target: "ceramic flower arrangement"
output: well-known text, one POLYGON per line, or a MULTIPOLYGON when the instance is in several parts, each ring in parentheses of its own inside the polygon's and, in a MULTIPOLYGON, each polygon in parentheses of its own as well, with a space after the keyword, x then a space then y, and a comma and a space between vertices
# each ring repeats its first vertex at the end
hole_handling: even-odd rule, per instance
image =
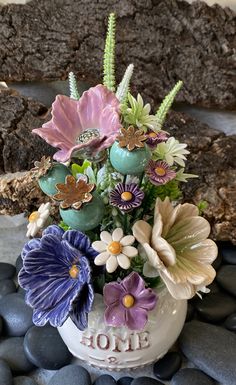
POLYGON ((206 287, 214 280, 215 272, 211 264, 217 256, 216 244, 208 238, 210 231, 209 223, 200 215, 197 206, 177 203, 181 196, 180 184, 195 176, 184 172, 187 151, 185 143, 180 143, 163 128, 167 113, 183 83, 179 81, 162 103, 156 113, 152 115, 150 104, 145 104, 141 96, 134 97, 129 91, 133 65, 129 65, 120 84, 116 87, 114 54, 115 46, 115 16, 110 14, 104 56, 104 74, 103 83, 90 88, 80 96, 74 75, 70 72, 69 79, 71 96, 58 95, 52 106, 51 121, 32 131, 58 150, 51 159, 44 157, 36 163, 33 172, 42 190, 58 207, 62 221, 47 226, 47 220, 50 214, 50 203, 43 203, 37 212, 30 214, 27 236, 32 237, 22 251, 23 267, 19 274, 20 285, 26 290, 26 301, 33 309, 33 320, 36 325, 43 326, 48 322, 55 327, 60 327, 69 317, 80 331, 88 327, 88 317, 93 308, 95 292, 103 295, 105 324, 115 327, 125 326, 131 330, 141 330, 146 326, 151 311, 158 307, 158 288, 166 287, 172 297, 179 300, 192 298, 199 291, 206 291, 206 287))

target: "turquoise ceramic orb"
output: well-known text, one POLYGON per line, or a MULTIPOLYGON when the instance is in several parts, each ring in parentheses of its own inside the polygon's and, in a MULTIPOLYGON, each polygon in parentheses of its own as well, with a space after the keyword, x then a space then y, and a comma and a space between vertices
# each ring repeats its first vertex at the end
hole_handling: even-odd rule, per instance
POLYGON ((78 230, 82 231, 82 232, 94 229, 100 224, 102 219, 104 215, 104 205, 101 197, 100 197, 96 192, 92 193, 93 197, 92 201, 88 203, 84 204, 80 210, 70 209, 60 209, 60 213, 61 217, 66 224, 72 228, 78 230))
POLYGON ((142 148, 138 148, 130 151, 126 148, 121 148, 118 142, 115 142, 112 146, 110 152, 110 160, 113 167, 119 172, 124 175, 140 175, 145 169, 148 163, 151 158, 151 151, 146 145, 142 148))
POLYGON ((71 173, 69 169, 64 165, 60 163, 54 163, 51 169, 43 176, 39 178, 38 182, 41 189, 44 193, 50 196, 55 194, 58 192, 55 186, 56 184, 61 183, 65 184, 65 179, 67 175, 71 175, 71 173))

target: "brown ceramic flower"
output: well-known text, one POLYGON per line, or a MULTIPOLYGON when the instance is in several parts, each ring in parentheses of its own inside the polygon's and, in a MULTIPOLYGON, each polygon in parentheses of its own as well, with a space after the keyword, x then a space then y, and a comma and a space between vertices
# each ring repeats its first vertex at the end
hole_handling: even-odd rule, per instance
POLYGON ((77 181, 73 176, 69 175, 65 179, 65 184, 57 184, 56 187, 59 192, 52 197, 57 201, 61 201, 60 206, 63 210, 71 207, 75 209, 79 210, 83 204, 91 201, 93 197, 91 193, 95 189, 95 184, 88 184, 85 180, 81 179, 77 181))
POLYGON ((142 130, 137 130, 132 126, 131 125, 128 129, 122 128, 121 129, 121 135, 118 136, 117 139, 119 142, 120 147, 125 147, 130 151, 134 150, 136 148, 140 148, 144 147, 144 143, 142 143, 146 140, 146 136, 144 135, 142 130))
POLYGON ((40 161, 35 161, 34 164, 35 167, 30 170, 33 172, 34 172, 35 177, 40 177, 46 174, 52 167, 52 162, 50 157, 47 157, 43 156, 40 161))

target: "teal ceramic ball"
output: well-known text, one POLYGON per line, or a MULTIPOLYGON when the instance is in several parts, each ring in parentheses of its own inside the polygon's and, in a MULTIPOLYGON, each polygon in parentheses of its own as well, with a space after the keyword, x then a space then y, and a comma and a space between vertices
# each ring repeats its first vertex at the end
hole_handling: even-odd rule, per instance
POLYGON ((142 148, 134 149, 133 151, 129 151, 128 149, 120 147, 118 142, 115 142, 112 146, 110 152, 110 160, 113 167, 119 172, 124 175, 138 175, 142 173, 145 169, 148 163, 151 158, 151 151, 146 145, 142 148))
POLYGON ((77 230, 84 231, 92 230, 100 224, 104 215, 104 205, 102 199, 96 192, 91 195, 93 195, 93 199, 91 202, 84 204, 80 210, 70 209, 60 209, 60 213, 61 217, 66 224, 72 228, 77 230))
POLYGON ((47 172, 47 174, 39 178, 38 182, 41 189, 44 193, 50 196, 55 194, 58 192, 55 186, 56 184, 61 183, 65 183, 65 179, 67 175, 71 175, 71 173, 69 169, 64 165, 60 163, 55 163, 51 169, 47 172))

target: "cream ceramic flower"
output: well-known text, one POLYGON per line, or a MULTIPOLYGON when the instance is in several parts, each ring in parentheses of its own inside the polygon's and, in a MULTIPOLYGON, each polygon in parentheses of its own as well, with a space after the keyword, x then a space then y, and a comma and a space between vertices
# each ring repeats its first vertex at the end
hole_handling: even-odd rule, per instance
POLYGON ((102 265, 106 264, 106 269, 109 273, 113 273, 117 269, 118 265, 124 269, 128 269, 130 266, 130 258, 135 257, 138 253, 137 249, 131 245, 133 244, 135 240, 134 236, 130 235, 124 236, 122 228, 116 228, 111 235, 108 231, 102 231, 100 235, 100 241, 96 241, 91 244, 93 248, 100 253, 97 256, 94 261, 95 265, 102 265))
POLYGON ((186 150, 187 144, 183 143, 181 143, 173 137, 171 137, 165 142, 159 143, 156 148, 154 152, 155 159, 159 160, 163 160, 165 161, 171 166, 175 163, 183 167, 185 166, 185 162, 186 158, 185 155, 189 154, 189 150, 186 150))
POLYGON ((207 220, 198 215, 198 208, 194 205, 186 203, 182 205, 180 204, 174 208, 167 197, 163 202, 158 198, 156 202, 153 227, 146 222, 142 220, 136 222, 133 227, 133 234, 138 241, 143 247, 147 257, 147 261, 144 266, 144 275, 149 276, 160 275, 172 296, 177 299, 188 299, 194 296, 197 291, 201 288, 210 284, 213 280, 215 276, 215 271, 210 264, 214 261, 217 255, 217 246, 213 241, 207 238, 210 232, 210 226, 207 220))
POLYGON ((49 202, 44 204, 41 204, 41 205, 38 210, 31 213, 28 219, 29 220, 29 224, 27 226, 27 230, 28 228, 26 235, 28 237, 34 237, 41 228, 43 228, 43 227, 47 220, 49 216, 50 212, 50 208, 51 206, 49 202))

